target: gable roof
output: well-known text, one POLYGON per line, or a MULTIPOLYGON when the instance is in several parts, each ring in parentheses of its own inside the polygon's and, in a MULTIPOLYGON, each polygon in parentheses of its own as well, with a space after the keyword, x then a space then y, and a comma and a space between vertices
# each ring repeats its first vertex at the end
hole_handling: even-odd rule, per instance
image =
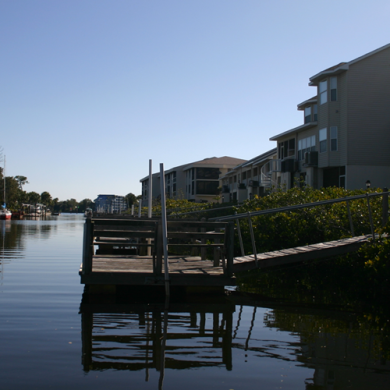
POLYGON ((309 79, 310 81, 309 85, 312 86, 317 85, 319 80, 327 76, 339 74, 348 70, 350 65, 365 59, 379 52, 390 48, 390 43, 377 49, 355 59, 351 61, 347 62, 342 62, 338 64, 328 68, 320 72, 313 76, 309 79))
MULTIPOLYGON (((221 168, 232 168, 240 164, 244 164, 247 160, 226 156, 222 157, 214 157, 208 158, 190 163, 174 167, 164 171, 165 175, 175 171, 185 171, 192 168, 205 166, 206 167, 213 167, 213 166, 221 168)), ((153 173, 153 178, 160 178, 160 172, 153 173)), ((145 176, 145 177, 139 180, 142 182, 149 179, 149 176, 145 176)))

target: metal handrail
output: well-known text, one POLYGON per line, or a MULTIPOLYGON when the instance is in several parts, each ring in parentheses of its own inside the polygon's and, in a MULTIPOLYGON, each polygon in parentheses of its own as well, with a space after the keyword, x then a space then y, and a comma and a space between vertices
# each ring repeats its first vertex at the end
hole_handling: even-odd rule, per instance
POLYGON ((368 197, 373 197, 387 195, 388 192, 377 193, 367 194, 327 200, 309 203, 296 205, 264 210, 249 212, 242 213, 229 216, 209 218, 210 221, 214 220, 221 221, 232 221, 238 219, 248 218, 248 217, 270 214, 287 211, 291 211, 305 208, 314 207, 331 204, 349 201, 359 199, 365 199, 368 197))
POLYGON ((333 204, 337 203, 346 202, 352 237, 354 234, 354 230, 351 213, 349 205, 349 201, 360 199, 366 199, 369 216, 372 238, 375 242, 375 233, 370 204, 369 199, 372 197, 383 196, 382 203, 382 223, 383 227, 387 223, 388 215, 388 197, 389 193, 386 187, 384 192, 358 195, 309 203, 283 207, 272 209, 249 212, 222 217, 209 218, 210 221, 214 220, 222 222, 231 221, 236 221, 242 256, 245 256, 244 250, 242 242, 241 231, 239 221, 241 219, 248 218, 252 247, 255 262, 257 265, 257 253, 251 217, 255 216, 271 214, 307 208, 333 204))

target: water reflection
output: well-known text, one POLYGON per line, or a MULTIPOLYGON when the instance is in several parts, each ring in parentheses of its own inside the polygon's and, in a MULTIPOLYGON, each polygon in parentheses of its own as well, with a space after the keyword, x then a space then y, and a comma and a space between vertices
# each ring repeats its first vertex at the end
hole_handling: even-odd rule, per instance
POLYGON ((123 304, 106 306, 97 304, 82 304, 80 308, 82 325, 82 364, 85 371, 109 369, 122 370, 145 370, 145 379, 148 380, 148 372, 151 368, 163 373, 165 368, 172 369, 188 369, 204 367, 224 367, 230 371, 232 367, 232 315, 235 309, 234 304, 227 302, 220 304, 204 304, 200 305, 180 304, 169 304, 169 310, 164 310, 164 304, 149 305, 145 304, 123 304))
POLYGON ((236 295, 219 302, 197 303, 169 303, 169 310, 164 310, 164 304, 107 304, 82 302, 80 308, 82 327, 82 364, 85 372, 110 369, 114 370, 145 371, 145 381, 149 380, 150 369, 160 373, 158 388, 162 388, 164 373, 168 370, 189 370, 210 367, 221 367, 237 375, 245 364, 250 366, 253 374, 267 371, 271 361, 282 362, 310 370, 312 375, 300 380, 300 386, 309 389, 330 389, 343 388, 365 389, 369 388, 387 389, 390 383, 389 342, 388 334, 374 327, 362 324, 360 317, 351 313, 276 306, 264 309, 264 304, 249 302, 246 298, 236 295))

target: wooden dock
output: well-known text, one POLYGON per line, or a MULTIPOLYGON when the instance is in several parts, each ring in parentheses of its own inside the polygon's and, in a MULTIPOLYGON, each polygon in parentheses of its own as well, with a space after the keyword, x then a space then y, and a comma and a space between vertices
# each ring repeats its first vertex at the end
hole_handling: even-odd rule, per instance
MULTIPOLYGON (((236 285, 235 273, 259 268, 264 269, 335 256, 355 251, 368 241, 371 236, 362 236, 264 253, 253 255, 234 257, 234 226, 232 222, 207 222, 174 220, 167 222, 168 250, 168 270, 169 285, 190 288, 219 288, 236 285)), ((84 235, 83 262, 79 271, 81 283, 93 288, 93 286, 111 286, 115 292, 115 286, 164 286, 166 279, 163 263, 163 252, 161 220, 144 220, 138 219, 90 218, 86 220, 84 235)))
POLYGON ((348 238, 332 241, 304 246, 257 254, 256 258, 252 255, 237 257, 234 258, 233 267, 233 272, 239 272, 254 269, 264 269, 305 262, 307 261, 338 256, 357 250, 373 236, 368 235, 367 236, 363 236, 348 238))
MULTIPOLYGON (((89 286, 96 285, 132 285, 163 286, 165 282, 165 276, 163 264, 163 251, 161 221, 157 220, 91 218, 86 220, 84 235, 83 262, 80 268, 81 283, 89 286)), ((168 250, 169 284, 173 286, 194 287, 221 287, 235 284, 235 278, 232 272, 234 231, 231 223, 222 222, 168 221, 168 250)))

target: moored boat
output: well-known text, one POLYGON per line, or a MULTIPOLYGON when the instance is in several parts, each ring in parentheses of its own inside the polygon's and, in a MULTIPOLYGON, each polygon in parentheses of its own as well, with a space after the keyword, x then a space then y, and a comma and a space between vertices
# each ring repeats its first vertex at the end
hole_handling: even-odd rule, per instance
POLYGON ((2 208, 0 211, 0 219, 3 220, 7 220, 11 219, 12 215, 12 212, 9 210, 5 208, 2 208))

